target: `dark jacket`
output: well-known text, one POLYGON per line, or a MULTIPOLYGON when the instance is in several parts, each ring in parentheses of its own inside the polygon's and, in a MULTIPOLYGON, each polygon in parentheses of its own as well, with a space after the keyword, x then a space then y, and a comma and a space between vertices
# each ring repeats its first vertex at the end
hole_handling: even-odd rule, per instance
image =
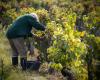
POLYGON ((45 26, 40 23, 34 18, 31 16, 27 14, 27 15, 22 16, 16 19, 15 21, 8 30, 6 34, 7 38, 12 39, 13 38, 24 37, 28 35, 31 35, 32 26, 33 27, 38 30, 44 31, 45 30, 45 26))

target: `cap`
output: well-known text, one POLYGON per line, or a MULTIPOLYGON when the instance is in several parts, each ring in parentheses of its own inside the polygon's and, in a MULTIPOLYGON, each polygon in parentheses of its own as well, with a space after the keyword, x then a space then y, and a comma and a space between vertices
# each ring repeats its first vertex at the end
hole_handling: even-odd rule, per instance
POLYGON ((29 15, 33 17, 34 18, 39 22, 39 21, 38 17, 36 13, 30 13, 29 15))

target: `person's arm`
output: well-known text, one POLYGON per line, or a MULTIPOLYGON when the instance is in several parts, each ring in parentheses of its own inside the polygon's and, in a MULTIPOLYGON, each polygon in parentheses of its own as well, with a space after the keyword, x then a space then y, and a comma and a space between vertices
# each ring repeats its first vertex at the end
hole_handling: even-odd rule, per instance
POLYGON ((38 30, 45 31, 45 29, 46 29, 44 25, 39 22, 35 22, 35 28, 38 30))
POLYGON ((30 25, 36 29, 38 30, 45 31, 45 26, 38 21, 34 18, 30 17, 28 20, 30 25))

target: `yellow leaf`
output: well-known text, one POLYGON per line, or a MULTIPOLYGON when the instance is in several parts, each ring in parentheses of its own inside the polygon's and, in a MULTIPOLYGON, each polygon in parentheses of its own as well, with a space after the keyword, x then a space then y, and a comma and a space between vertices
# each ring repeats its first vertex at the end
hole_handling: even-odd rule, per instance
POLYGON ((80 33, 80 36, 83 37, 85 35, 85 31, 84 31, 80 33))

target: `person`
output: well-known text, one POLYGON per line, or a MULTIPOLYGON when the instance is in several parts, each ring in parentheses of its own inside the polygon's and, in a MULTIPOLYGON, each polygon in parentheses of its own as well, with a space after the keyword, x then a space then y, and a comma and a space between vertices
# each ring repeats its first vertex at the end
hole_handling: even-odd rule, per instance
POLYGON ((31 33, 32 29, 33 28, 34 28, 41 31, 45 31, 46 27, 41 23, 39 21, 37 14, 33 13, 29 13, 31 14, 26 14, 17 18, 12 24, 8 30, 7 31, 6 36, 10 44, 12 51, 12 65, 14 66, 18 66, 18 57, 20 54, 20 63, 23 70, 26 70, 27 54, 27 51, 29 49, 30 49, 30 53, 33 54, 33 50, 31 49, 29 48, 31 48, 30 45, 31 41, 30 43, 29 40, 27 40, 28 38, 33 36, 32 31, 31 33), (27 50, 27 41, 28 43, 28 47, 29 46, 27 50))

